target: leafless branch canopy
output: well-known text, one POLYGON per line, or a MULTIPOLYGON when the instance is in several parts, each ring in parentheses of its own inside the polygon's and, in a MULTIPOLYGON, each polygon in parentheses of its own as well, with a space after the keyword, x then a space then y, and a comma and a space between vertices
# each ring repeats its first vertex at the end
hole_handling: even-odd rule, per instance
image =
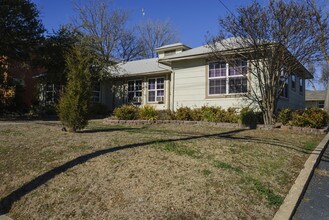
POLYGON ((308 72, 303 65, 311 62, 317 59, 314 36, 309 28, 311 24, 309 17, 310 9, 307 4, 303 4, 292 1, 287 2, 282 0, 270 0, 268 6, 264 7, 255 1, 250 6, 238 8, 236 15, 231 14, 226 17, 219 20, 220 30, 219 35, 211 39, 208 44, 213 52, 213 59, 224 60, 230 64, 238 58, 248 60, 249 86, 249 91, 245 97, 257 105, 263 113, 265 123, 270 124, 274 122, 274 115, 276 110, 279 97, 285 85, 285 81, 291 73, 295 73, 302 77, 306 76, 308 72))

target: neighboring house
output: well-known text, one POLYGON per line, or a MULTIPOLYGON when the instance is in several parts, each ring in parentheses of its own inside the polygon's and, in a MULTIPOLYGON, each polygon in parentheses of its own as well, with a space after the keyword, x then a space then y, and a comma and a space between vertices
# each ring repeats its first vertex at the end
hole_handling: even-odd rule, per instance
POLYGON ((305 107, 308 108, 324 108, 326 96, 327 91, 326 90, 322 90, 316 91, 306 90, 305 103, 305 107))
MULTIPOLYGON (((93 95, 95 99, 104 104, 111 110, 125 103, 133 103, 137 105, 150 105, 160 110, 174 110, 180 107, 185 106, 196 108, 206 105, 213 106, 220 106, 224 108, 233 107, 240 108, 246 104, 242 94, 248 92, 248 82, 247 77, 250 77, 247 66, 248 60, 237 60, 237 64, 233 67, 224 62, 215 60, 210 60, 210 50, 207 46, 203 46, 191 49, 191 48, 181 43, 178 43, 157 48, 158 58, 140 60, 117 64, 118 74, 109 80, 101 82, 99 86, 94 88, 93 95), (246 72, 242 76, 241 72, 246 72)), ((312 78, 311 74, 300 64, 300 72, 290 75, 278 104, 279 109, 285 108, 302 109, 305 107, 305 78, 312 78)))

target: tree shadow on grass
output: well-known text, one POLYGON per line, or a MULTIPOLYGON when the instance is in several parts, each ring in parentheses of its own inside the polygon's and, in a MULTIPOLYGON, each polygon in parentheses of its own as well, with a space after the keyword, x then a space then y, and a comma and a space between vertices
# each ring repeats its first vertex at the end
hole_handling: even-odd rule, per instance
POLYGON ((105 127, 103 128, 96 128, 84 130, 79 131, 76 133, 98 133, 105 132, 122 131, 133 131, 138 130, 145 129, 145 127, 136 128, 132 127, 115 127, 107 128, 109 127, 105 127))
MULTIPOLYGON (((237 140, 247 142, 251 142, 263 144, 267 144, 281 147, 290 149, 309 154, 310 153, 302 148, 295 147, 291 147, 289 144, 285 144, 276 140, 255 138, 247 136, 242 137, 238 137, 234 136, 236 134, 246 130, 247 129, 239 129, 235 130, 213 134, 201 135, 195 135, 186 137, 182 137, 173 139, 161 140, 157 140, 146 142, 130 144, 105 149, 96 151, 91 153, 80 156, 61 165, 45 173, 40 175, 29 182, 25 183, 24 185, 12 192, 8 195, 0 200, 0 215, 8 213, 12 207, 13 203, 19 200, 24 196, 46 183, 60 174, 63 173, 69 169, 86 162, 94 158, 110 153, 122 150, 129 149, 146 146, 159 143, 168 143, 178 141, 183 141, 206 138, 217 138, 222 139, 237 140)), ((94 129, 82 131, 82 133, 108 132, 118 130, 132 130, 145 129, 143 128, 126 128, 106 128, 94 129)))
POLYGON ((69 169, 86 162, 94 158, 110 153, 122 150, 136 148, 154 144, 159 143, 165 143, 179 141, 190 140, 210 137, 236 134, 246 129, 240 129, 238 130, 234 130, 217 134, 214 134, 197 136, 180 138, 164 140, 158 140, 140 143, 137 143, 120 146, 105 149, 96 151, 85 155, 80 156, 61 165, 45 173, 40 175, 29 182, 28 182, 5 197, 1 199, 0 204, 0 215, 8 213, 12 207, 13 203, 21 199, 21 198, 49 181, 59 174, 63 173, 69 169))
POLYGON ((312 153, 312 150, 308 150, 301 147, 296 146, 289 143, 285 143, 285 141, 281 141, 274 139, 266 139, 256 138, 248 136, 241 137, 237 137, 229 135, 224 135, 217 138, 241 141, 246 142, 262 144, 270 145, 280 147, 289 149, 306 154, 308 154, 312 153))

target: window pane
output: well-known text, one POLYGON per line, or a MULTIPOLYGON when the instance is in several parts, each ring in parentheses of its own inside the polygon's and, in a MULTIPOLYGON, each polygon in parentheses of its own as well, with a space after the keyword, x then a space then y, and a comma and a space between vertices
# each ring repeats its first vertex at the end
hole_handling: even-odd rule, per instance
POLYGON ((142 92, 136 92, 135 95, 137 97, 141 97, 142 96, 142 92))
POLYGON ((209 66, 209 75, 210 79, 212 77, 217 77, 226 76, 226 63, 222 62, 218 62, 220 63, 210 63, 209 66))
POLYGON ((230 65, 229 71, 229 75, 231 76, 238 75, 246 75, 247 73, 247 61, 245 60, 238 60, 234 62, 230 65))
POLYGON ((134 91, 134 81, 128 81, 128 91, 134 91))
POLYGON ((226 92, 226 79, 213 79, 209 80, 209 93, 210 95, 217 94, 225 94, 226 92))
POLYGON ((164 96, 164 90, 158 90, 157 92, 157 96, 164 96))
POLYGON ((128 102, 131 102, 133 100, 134 96, 134 92, 128 92, 128 102))
POLYGON ((149 91, 148 96, 148 101, 150 102, 154 102, 155 100, 155 91, 149 91))
POLYGON ((155 79, 151 79, 149 80, 148 89, 150 90, 154 90, 155 88, 155 79))
POLYGON ((247 92, 247 79, 244 77, 241 77, 237 78, 230 78, 229 81, 229 93, 243 93, 247 92))
POLYGON ((135 83, 135 90, 138 91, 142 90, 142 80, 136 80, 135 83))

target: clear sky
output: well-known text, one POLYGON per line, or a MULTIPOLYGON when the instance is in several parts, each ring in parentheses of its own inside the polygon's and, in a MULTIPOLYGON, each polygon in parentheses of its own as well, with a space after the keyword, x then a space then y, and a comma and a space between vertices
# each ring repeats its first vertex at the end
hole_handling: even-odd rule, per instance
MULTIPOLYGON (((128 10, 130 13, 129 25, 134 25, 149 19, 162 20, 170 20, 177 31, 181 42, 191 47, 195 47, 205 44, 205 37, 207 33, 216 34, 218 29, 218 17, 227 15, 228 11, 223 6, 219 0, 168 0, 164 1, 156 0, 114 0, 114 3, 113 7, 128 10), (142 7, 145 12, 145 16, 142 15, 142 7)), ((57 30, 60 25, 69 23, 75 14, 74 8, 73 6, 74 0, 32 0, 38 7, 42 21, 48 31, 57 30)), ((228 7, 230 11, 234 12, 237 7, 251 3, 253 0, 221 0, 228 7)), ((89 0, 79 0, 82 4, 89 0)), ((262 0, 259 2, 267 2, 267 0, 262 0)))

